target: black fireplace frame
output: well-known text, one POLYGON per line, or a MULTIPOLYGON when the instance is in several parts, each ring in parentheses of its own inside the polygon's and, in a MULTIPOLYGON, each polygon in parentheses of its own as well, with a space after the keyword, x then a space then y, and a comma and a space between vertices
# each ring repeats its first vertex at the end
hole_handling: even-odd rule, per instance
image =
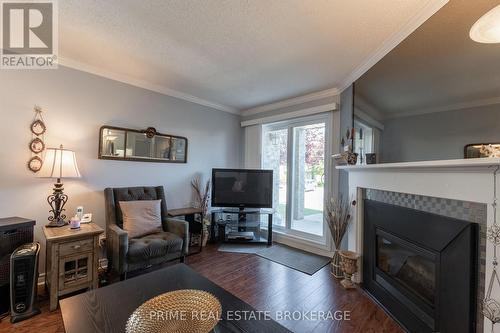
POLYGON ((476 299, 478 275, 478 258, 479 248, 477 224, 417 210, 366 199, 364 205, 363 260, 363 288, 397 321, 410 332, 475 332, 475 326, 477 304, 476 299), (377 240, 380 236, 406 248, 434 262, 435 266, 435 286, 434 305, 414 293, 388 274, 377 267, 377 240))

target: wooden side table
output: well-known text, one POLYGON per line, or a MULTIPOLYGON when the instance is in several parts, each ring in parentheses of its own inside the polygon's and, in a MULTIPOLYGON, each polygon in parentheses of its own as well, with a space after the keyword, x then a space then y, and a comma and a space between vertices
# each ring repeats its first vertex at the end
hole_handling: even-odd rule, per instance
POLYGON ((61 296, 82 289, 93 289, 98 287, 99 235, 105 231, 93 222, 88 224, 82 224, 80 229, 72 229, 68 226, 56 228, 44 228, 44 233, 46 240, 46 287, 49 289, 50 301, 49 307, 51 311, 57 309, 58 299, 61 296))
POLYGON ((168 217, 177 217, 184 216, 184 220, 189 223, 189 233, 191 234, 195 233, 196 234, 200 234, 200 240, 199 249, 197 252, 189 253, 188 255, 196 254, 201 252, 203 248, 203 240, 204 234, 203 227, 202 223, 195 222, 195 215, 202 212, 200 208, 188 207, 184 208, 168 210, 168 217))

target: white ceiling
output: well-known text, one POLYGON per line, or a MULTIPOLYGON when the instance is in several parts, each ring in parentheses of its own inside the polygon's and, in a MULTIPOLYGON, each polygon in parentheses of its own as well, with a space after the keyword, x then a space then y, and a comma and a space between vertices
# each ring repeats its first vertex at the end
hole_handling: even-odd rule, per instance
POLYGON ((354 80, 446 2, 446 0, 360 0, 356 1, 328 0, 158 0, 141 1, 132 0, 59 0, 59 51, 61 62, 64 65, 182 98, 229 112, 235 112, 318 91, 334 88, 342 89, 354 80))

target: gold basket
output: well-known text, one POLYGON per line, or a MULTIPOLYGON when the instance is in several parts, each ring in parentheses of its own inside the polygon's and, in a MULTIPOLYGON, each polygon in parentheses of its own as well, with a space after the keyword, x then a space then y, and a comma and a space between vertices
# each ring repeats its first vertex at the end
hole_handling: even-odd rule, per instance
POLYGON ((199 290, 192 290, 188 289, 169 292, 155 297, 145 302, 132 313, 127 322, 126 329, 126 333, 196 333, 208 333, 215 327, 220 319, 222 307, 218 299, 210 293, 199 290))

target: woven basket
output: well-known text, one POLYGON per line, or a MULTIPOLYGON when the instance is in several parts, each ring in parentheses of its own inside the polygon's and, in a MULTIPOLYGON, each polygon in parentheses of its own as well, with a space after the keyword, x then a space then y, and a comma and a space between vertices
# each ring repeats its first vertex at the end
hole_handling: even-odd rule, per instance
POLYGON ((222 308, 220 303, 216 297, 207 292, 199 290, 177 290, 160 295, 149 300, 136 309, 128 319, 125 333, 208 333, 215 327, 220 319, 222 308))

